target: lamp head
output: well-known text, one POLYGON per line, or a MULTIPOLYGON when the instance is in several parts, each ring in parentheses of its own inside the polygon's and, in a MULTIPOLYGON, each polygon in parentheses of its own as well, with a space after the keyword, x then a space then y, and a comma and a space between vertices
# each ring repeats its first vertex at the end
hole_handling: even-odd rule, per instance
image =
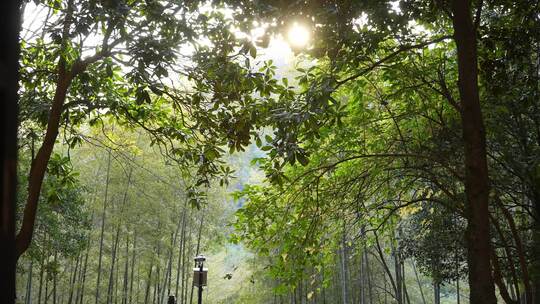
POLYGON ((206 259, 207 258, 203 255, 199 255, 195 257, 195 262, 200 263, 204 262, 206 259))

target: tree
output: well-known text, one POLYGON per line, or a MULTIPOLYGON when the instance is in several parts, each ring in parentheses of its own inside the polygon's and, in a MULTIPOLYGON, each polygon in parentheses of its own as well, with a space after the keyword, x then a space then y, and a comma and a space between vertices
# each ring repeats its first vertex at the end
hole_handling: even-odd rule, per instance
MULTIPOLYGON (((205 37, 213 21, 221 22, 223 15, 215 14, 207 17, 199 12, 199 2, 184 4, 137 1, 122 1, 110 2, 69 0, 65 2, 51 1, 38 2, 38 14, 41 8, 48 13, 35 16, 43 20, 35 32, 26 32, 23 39, 21 105, 20 121, 23 134, 37 133, 42 139, 29 172, 28 195, 21 227, 17 237, 17 257, 26 251, 31 242, 39 198, 46 169, 60 131, 64 130, 65 140, 74 146, 81 142, 77 129, 83 123, 95 124, 106 116, 146 129, 153 137, 153 143, 159 143, 174 151, 177 160, 200 162, 201 152, 214 159, 218 150, 199 137, 198 117, 184 117, 187 101, 191 97, 186 92, 166 84, 167 78, 176 80, 190 74, 191 66, 182 66, 183 54, 176 49, 181 46, 197 47, 199 37, 205 37), (212 148, 203 149, 207 145, 212 148)), ((201 182, 209 182, 203 176, 220 168, 204 163, 201 170, 201 182)))
POLYGON ((487 169, 486 136, 479 95, 478 78, 477 33, 485 4, 478 2, 474 8, 470 1, 453 1, 432 5, 425 2, 414 2, 402 1, 399 12, 394 12, 388 2, 349 3, 345 2, 316 4, 268 2, 254 8, 242 10, 259 12, 258 16, 277 18, 276 27, 284 28, 295 18, 314 25, 314 34, 317 38, 310 53, 317 58, 327 58, 329 65, 326 72, 310 79, 311 86, 301 95, 307 99, 304 115, 296 114, 300 119, 294 126, 281 124, 276 133, 278 137, 273 144, 278 152, 285 153, 279 150, 279 144, 300 152, 297 142, 310 137, 310 131, 297 126, 310 126, 314 129, 324 121, 325 114, 316 116, 333 105, 332 96, 341 86, 364 76, 378 67, 390 67, 402 53, 410 53, 449 38, 453 38, 456 48, 459 100, 453 97, 445 83, 435 89, 453 106, 460 117, 464 156, 463 160, 465 175, 463 182, 466 196, 466 216, 468 221, 467 238, 469 262, 469 279, 472 303, 496 303, 495 294, 490 262, 490 241, 488 208, 489 178, 487 169), (367 26, 355 32, 350 30, 364 13, 367 18, 367 26), (430 29, 416 34, 408 26, 409 20, 425 26, 430 29))
POLYGON ((20 16, 18 12, 21 1, 4 1, 0 6, 1 11, 0 24, 3 38, 0 47, 0 64, 2 68, 0 74, 0 98, 2 105, 1 126, 2 134, 0 138, 1 143, 0 154, 1 163, 0 170, 2 176, 0 180, 2 184, 0 192, 1 197, 0 210, 0 243, 3 249, 0 254, 0 259, 3 263, 0 272, 0 302, 11 303, 15 301, 15 266, 16 262, 15 251, 15 241, 14 237, 16 228, 15 217, 17 174, 16 166, 17 160, 17 109, 18 99, 17 92, 19 87, 17 83, 19 78, 19 55, 18 35, 20 27, 20 16))

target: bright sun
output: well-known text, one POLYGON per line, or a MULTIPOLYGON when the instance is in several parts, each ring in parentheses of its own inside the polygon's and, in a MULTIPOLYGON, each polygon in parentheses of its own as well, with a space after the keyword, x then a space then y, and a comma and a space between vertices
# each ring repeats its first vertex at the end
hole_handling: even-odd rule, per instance
POLYGON ((288 32, 287 39, 289 44, 294 47, 305 47, 309 41, 310 38, 310 34, 308 30, 303 26, 297 23, 294 23, 288 32))

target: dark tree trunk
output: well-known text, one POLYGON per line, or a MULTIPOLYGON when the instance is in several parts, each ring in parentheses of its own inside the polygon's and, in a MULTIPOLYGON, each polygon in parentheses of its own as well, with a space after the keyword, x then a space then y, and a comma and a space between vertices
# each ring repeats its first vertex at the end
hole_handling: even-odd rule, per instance
MULTIPOLYGON (((531 301, 528 303, 540 304, 540 189, 540 181, 538 177, 534 181, 535 183, 533 205, 533 212, 534 216, 532 226, 532 241, 531 256, 533 257, 531 263, 531 278, 532 286, 529 287, 532 289, 531 301)), ((526 296, 529 298, 530 291, 526 296)), ((523 258, 521 255, 519 259, 523 258)))
POLYGON ((454 38, 457 48, 460 99, 461 103, 461 116, 465 156, 465 189, 467 205, 467 230, 466 234, 468 253, 470 300, 472 304, 496 304, 494 282, 491 272, 489 219, 488 200, 489 190, 485 131, 480 103, 478 84, 477 51, 476 30, 471 17, 471 4, 469 0, 452 0, 454 38))
POLYGON ((152 275, 153 265, 150 265, 150 268, 148 274, 148 278, 146 282, 146 287, 145 292, 144 303, 147 304, 148 304, 150 290, 152 279, 152 275))
POLYGON ((16 220, 15 213, 16 204, 17 162, 17 134, 18 100, 19 60, 20 48, 18 39, 20 27, 20 7, 21 1, 0 1, 0 8, 1 13, 0 20, 1 37, 0 42, 0 107, 1 140, 0 145, 1 169, 0 180, 1 184, 0 223, 0 260, 3 264, 0 268, 0 303, 15 303, 16 246, 15 239, 16 220))
POLYGON ((435 282, 433 283, 434 291, 434 304, 440 304, 440 284, 439 282, 435 282))

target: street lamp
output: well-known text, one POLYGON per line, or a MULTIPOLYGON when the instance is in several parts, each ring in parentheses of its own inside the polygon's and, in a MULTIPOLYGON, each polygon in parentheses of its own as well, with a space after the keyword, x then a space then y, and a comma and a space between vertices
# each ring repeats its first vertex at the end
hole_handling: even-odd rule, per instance
POLYGON ((203 286, 207 286, 207 277, 208 269, 204 267, 204 263, 206 259, 204 255, 198 255, 195 259, 195 266, 197 266, 193 269, 194 273, 193 280, 193 285, 194 287, 198 287, 198 304, 202 304, 202 298, 203 286))

